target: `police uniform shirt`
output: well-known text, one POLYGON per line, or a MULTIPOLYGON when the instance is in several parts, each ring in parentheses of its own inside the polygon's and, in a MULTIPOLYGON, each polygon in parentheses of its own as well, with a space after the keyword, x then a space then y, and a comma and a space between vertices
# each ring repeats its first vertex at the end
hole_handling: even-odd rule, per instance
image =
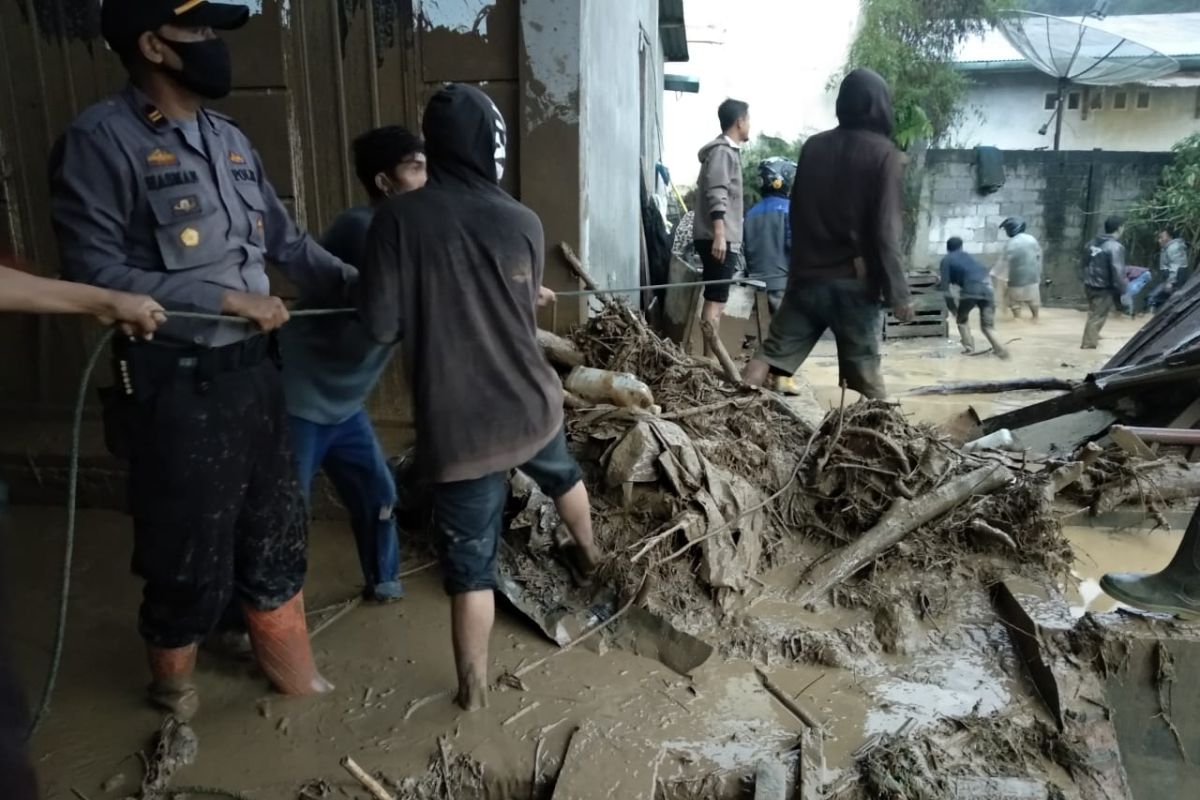
MULTIPOLYGON (((295 225, 264 174, 260 157, 242 131, 226 116, 203 108, 193 124, 169 120, 132 84, 121 93, 85 110, 70 126, 51 153, 51 211, 60 246, 63 274, 70 280, 152 296, 167 309, 219 314, 226 290, 268 295, 269 284, 265 266, 269 257, 307 296, 331 306, 345 302, 357 272, 323 249, 295 225)), ((234 343, 255 333, 255 327, 243 324, 176 320, 161 328, 157 341, 213 347, 234 343)))

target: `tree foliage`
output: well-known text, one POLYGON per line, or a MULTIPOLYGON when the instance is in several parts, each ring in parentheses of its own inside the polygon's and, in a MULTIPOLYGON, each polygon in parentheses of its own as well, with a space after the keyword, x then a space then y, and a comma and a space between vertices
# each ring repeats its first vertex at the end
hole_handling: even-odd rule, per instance
POLYGON ((970 80, 952 65, 955 52, 964 39, 987 29, 998 13, 1011 5, 1010 0, 863 0, 862 26, 851 47, 845 68, 830 80, 834 87, 848 71, 867 66, 882 75, 892 89, 896 113, 895 140, 904 149, 918 139, 937 139, 953 128, 963 111, 961 102, 970 80))
POLYGON ((806 137, 802 135, 790 141, 777 137, 759 134, 752 142, 743 146, 741 155, 743 178, 743 190, 745 206, 747 210, 762 199, 759 183, 758 167, 761 161, 774 157, 783 157, 796 162, 801 147, 806 137))
POLYGON ((1149 200, 1134 210, 1131 221, 1136 231, 1145 234, 1167 227, 1177 228, 1194 253, 1200 238, 1200 133, 1190 135, 1176 144, 1172 149, 1174 156, 1172 164, 1165 168, 1158 188, 1149 200))

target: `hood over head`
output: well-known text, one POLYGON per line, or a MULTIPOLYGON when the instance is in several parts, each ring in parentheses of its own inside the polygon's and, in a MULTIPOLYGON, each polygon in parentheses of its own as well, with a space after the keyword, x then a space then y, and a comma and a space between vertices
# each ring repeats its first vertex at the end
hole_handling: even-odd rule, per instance
POLYGON ((836 104, 836 112, 841 128, 867 130, 891 137, 894 125, 894 113, 891 92, 886 82, 878 73, 866 68, 852 70, 842 81, 836 104))
POLYGON ((507 147, 507 134, 505 122, 497 107, 484 92, 473 86, 454 83, 445 86, 431 98, 425 109, 422 126, 429 169, 433 177, 452 177, 465 182, 498 185, 504 173, 507 147))

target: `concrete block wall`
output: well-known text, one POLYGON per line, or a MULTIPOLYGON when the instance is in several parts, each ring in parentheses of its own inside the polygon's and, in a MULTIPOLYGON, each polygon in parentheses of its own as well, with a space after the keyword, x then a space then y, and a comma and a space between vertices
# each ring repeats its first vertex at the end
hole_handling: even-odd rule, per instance
POLYGON ((1100 230, 1105 218, 1114 213, 1126 213, 1153 190, 1171 155, 1167 153, 1080 151, 1005 151, 1006 184, 997 192, 983 196, 977 191, 974 150, 929 150, 916 164, 920 201, 910 255, 911 270, 935 270, 945 251, 946 239, 959 235, 966 250, 991 267, 1002 253, 1008 236, 998 227, 1009 216, 1025 217, 1029 232, 1041 241, 1045 256, 1043 302, 1071 305, 1084 299, 1075 273, 1085 243, 1100 230))

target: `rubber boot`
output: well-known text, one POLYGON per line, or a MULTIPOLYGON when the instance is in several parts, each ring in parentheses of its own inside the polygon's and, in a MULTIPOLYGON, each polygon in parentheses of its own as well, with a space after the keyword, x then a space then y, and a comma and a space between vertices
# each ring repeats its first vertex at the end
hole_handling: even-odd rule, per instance
POLYGON ((244 609, 252 647, 261 668, 278 691, 290 695, 310 695, 331 691, 334 687, 320 675, 315 664, 307 630, 302 591, 274 610, 262 611, 245 604, 244 609))
POLYGON ((1198 507, 1189 524, 1174 556, 1166 568, 1155 574, 1125 573, 1108 573, 1101 578, 1100 586, 1110 596, 1126 605, 1149 611, 1173 614, 1185 619, 1200 619, 1200 507, 1198 507))
POLYGON ((169 712, 181 721, 188 721, 196 714, 199 704, 199 697, 193 678, 197 657, 197 645, 178 648, 161 648, 147 645, 148 661, 153 680, 148 689, 148 697, 153 706, 169 712))
POLYGON ((959 333, 962 346, 964 353, 972 353, 975 349, 975 343, 969 325, 963 324, 957 326, 959 333))

